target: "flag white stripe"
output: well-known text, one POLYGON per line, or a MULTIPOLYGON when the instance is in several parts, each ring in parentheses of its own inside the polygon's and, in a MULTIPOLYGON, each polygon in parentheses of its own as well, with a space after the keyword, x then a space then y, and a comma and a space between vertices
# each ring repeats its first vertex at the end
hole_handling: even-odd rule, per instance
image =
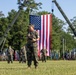
POLYGON ((49 54, 50 50, 50 15, 48 15, 48 42, 49 40, 48 47, 48 56, 50 53, 49 54))
POLYGON ((43 43, 42 45, 43 39, 43 35, 42 37, 43 33, 43 14, 41 17, 41 41, 40 45, 41 43, 40 51, 43 47, 43 43))
POLYGON ((46 15, 44 15, 44 48, 46 48, 46 15))

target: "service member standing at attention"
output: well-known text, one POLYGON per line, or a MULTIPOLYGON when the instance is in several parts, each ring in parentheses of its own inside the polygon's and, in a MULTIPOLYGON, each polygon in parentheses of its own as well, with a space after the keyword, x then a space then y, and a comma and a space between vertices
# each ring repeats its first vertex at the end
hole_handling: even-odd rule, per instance
POLYGON ((11 47, 10 45, 7 51, 7 58, 8 56, 7 62, 10 63, 10 62, 13 63, 13 55, 14 51, 11 47))
POLYGON ((38 55, 37 51, 38 53, 37 46, 37 42, 39 39, 38 33, 37 33, 35 29, 34 31, 34 25, 29 25, 27 37, 27 63, 28 67, 31 67, 32 61, 33 59, 35 68, 37 68, 38 64, 38 55))
POLYGON ((22 63, 20 62, 24 63, 25 62, 26 64, 26 52, 25 47, 24 45, 21 49, 19 55, 20 53, 19 63, 22 63))
POLYGON ((46 63, 46 61, 47 49, 45 48, 44 47, 41 51, 41 59, 43 63, 45 61, 46 63))

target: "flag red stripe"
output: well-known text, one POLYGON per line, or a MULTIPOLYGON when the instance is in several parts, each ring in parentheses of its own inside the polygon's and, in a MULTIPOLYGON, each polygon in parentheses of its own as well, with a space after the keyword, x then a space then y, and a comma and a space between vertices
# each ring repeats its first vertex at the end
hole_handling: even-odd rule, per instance
POLYGON ((43 32, 43 37, 42 48, 44 48, 44 28, 45 16, 43 14, 43 30, 42 28, 43 32))
POLYGON ((52 15, 50 15, 50 48, 52 51, 52 15))

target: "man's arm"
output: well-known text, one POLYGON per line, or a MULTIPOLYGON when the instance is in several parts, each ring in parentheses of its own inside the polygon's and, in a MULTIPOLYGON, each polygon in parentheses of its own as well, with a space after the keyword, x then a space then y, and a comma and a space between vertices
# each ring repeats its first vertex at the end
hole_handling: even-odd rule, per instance
POLYGON ((37 31, 35 31, 36 39, 33 38, 33 41, 39 41, 40 39, 39 35, 38 35, 37 31))

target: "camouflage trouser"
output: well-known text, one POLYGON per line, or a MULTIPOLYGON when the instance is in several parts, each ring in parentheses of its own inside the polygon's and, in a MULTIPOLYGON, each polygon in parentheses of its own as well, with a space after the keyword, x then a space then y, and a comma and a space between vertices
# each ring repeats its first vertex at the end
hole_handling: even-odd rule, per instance
POLYGON ((46 57, 43 53, 41 56, 42 63, 44 60, 46 63, 46 57))
POLYGON ((34 62, 34 65, 37 66, 38 61, 37 48, 38 47, 28 47, 27 56, 27 63, 28 67, 30 67, 33 59, 34 62))
POLYGON ((10 63, 10 62, 13 63, 13 55, 8 55, 8 59, 7 62, 10 63))
POLYGON ((24 63, 25 62, 26 64, 26 59, 24 55, 21 55, 19 59, 19 63, 22 63, 20 62, 24 63))

